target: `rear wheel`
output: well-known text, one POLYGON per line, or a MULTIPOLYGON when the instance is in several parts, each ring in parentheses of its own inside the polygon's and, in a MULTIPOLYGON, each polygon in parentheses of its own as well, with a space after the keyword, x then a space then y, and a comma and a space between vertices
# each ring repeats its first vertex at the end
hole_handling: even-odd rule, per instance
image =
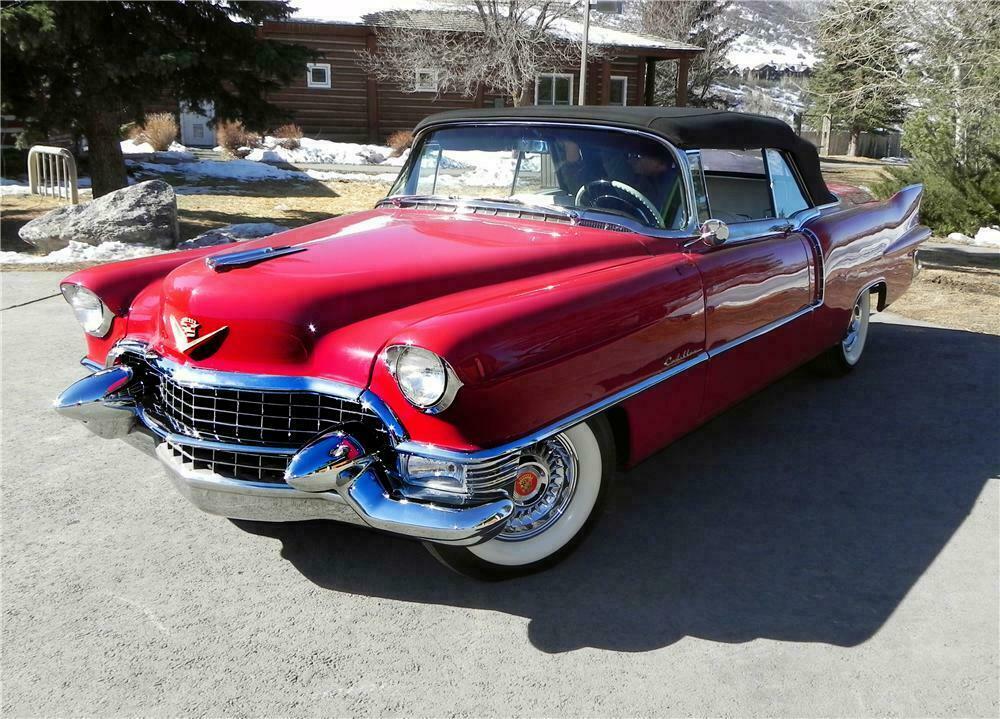
POLYGON ((869 327, 871 303, 871 292, 866 290, 858 298, 852 310, 846 332, 840 342, 817 359, 816 367, 825 374, 832 375, 843 375, 852 371, 860 361, 866 344, 869 327))
POLYGON ((462 574, 483 580, 497 580, 530 574, 551 566, 564 558, 580 544, 593 525, 605 502, 614 469, 614 447, 611 429, 606 419, 596 418, 575 426, 524 451, 511 494, 515 504, 514 512, 503 532, 495 538, 479 545, 464 547, 425 543, 431 554, 448 567, 462 574))

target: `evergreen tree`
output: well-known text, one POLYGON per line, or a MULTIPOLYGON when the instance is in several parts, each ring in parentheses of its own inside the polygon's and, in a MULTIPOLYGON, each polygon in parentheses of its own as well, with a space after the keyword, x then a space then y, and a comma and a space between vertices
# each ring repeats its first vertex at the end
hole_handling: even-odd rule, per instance
POLYGON ((120 145, 120 126, 127 121, 142 121, 147 106, 177 99, 198 106, 207 101, 214 102, 217 119, 240 119, 252 127, 281 114, 264 99, 266 92, 280 87, 303 69, 311 53, 304 47, 259 38, 258 27, 263 21, 287 18, 293 10, 286 2, 264 2, 213 0, 207 2, 9 2, 0 6, 0 51, 2 55, 2 113, 18 116, 31 131, 64 131, 87 137, 94 197, 125 186, 127 180, 120 145))
POLYGON ((906 108, 906 91, 903 80, 905 60, 912 46, 906 42, 904 31, 908 21, 895 0, 833 0, 825 9, 820 19, 818 33, 818 53, 820 58, 809 85, 813 111, 816 115, 830 114, 833 124, 847 129, 850 133, 849 155, 856 155, 860 132, 885 127, 903 121, 906 108))

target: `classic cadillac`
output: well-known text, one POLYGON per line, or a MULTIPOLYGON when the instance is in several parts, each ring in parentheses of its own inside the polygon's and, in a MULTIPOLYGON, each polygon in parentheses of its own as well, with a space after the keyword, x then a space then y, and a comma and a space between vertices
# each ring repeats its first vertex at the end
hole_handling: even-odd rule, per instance
POLYGON ((865 349, 871 309, 884 309, 906 290, 916 270, 916 248, 930 233, 917 219, 922 187, 909 186, 887 201, 847 205, 826 188, 815 149, 778 120, 747 114, 676 108, 535 107, 438 114, 417 126, 411 152, 388 196, 374 208, 234 246, 177 252, 84 270, 67 277, 60 287, 86 333, 88 375, 63 392, 54 407, 104 438, 122 438, 156 455, 177 489, 202 510, 225 517, 265 521, 328 519, 359 524, 420 540, 445 565, 475 577, 496 579, 537 571, 565 557, 587 535, 607 497, 613 477, 807 360, 840 374, 856 368, 865 349))

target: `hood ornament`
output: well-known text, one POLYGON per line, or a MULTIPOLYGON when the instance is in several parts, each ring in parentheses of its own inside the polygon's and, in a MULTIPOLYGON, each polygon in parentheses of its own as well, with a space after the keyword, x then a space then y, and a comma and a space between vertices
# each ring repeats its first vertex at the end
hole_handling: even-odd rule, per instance
POLYGON ((177 349, 182 352, 187 352, 225 331, 228 327, 224 326, 198 338, 201 325, 191 317, 184 317, 179 320, 171 315, 169 319, 171 329, 177 349))
POLYGON ((279 257, 300 252, 308 249, 301 246, 280 246, 276 247, 266 247, 234 252, 212 255, 205 258, 205 265, 216 272, 224 272, 232 268, 243 267, 279 257))

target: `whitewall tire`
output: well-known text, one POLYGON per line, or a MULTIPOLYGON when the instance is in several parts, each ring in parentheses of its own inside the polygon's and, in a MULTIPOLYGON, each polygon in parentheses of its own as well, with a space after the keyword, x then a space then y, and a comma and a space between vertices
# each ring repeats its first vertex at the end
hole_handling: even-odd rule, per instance
POLYGON ((815 360, 813 367, 822 374, 830 376, 842 376, 852 371, 861 361, 869 333, 871 306, 871 291, 867 290, 859 295, 850 313, 846 330, 840 341, 815 360))
POLYGON ((506 528, 498 537, 472 547, 458 547, 428 543, 424 544, 434 556, 451 569, 475 578, 492 580, 524 575, 546 568, 568 555, 583 539, 601 510, 614 472, 614 450, 613 435, 606 419, 602 417, 579 424, 525 451, 511 495, 515 502, 515 510, 506 528))

